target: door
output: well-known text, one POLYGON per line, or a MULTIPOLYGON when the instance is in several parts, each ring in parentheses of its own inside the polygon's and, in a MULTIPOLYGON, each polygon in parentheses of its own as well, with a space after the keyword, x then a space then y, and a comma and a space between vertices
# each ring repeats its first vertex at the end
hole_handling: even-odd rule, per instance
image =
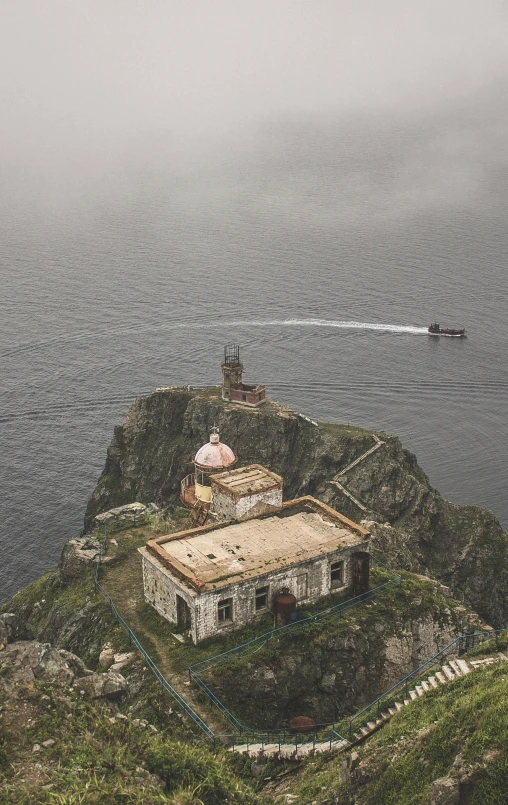
POLYGON ((355 552, 352 556, 353 597, 357 596, 367 592, 369 589, 370 554, 367 552, 355 552))
POLYGON ((177 623, 178 629, 184 630, 189 629, 191 625, 191 613, 190 608, 184 599, 180 595, 176 594, 177 623))

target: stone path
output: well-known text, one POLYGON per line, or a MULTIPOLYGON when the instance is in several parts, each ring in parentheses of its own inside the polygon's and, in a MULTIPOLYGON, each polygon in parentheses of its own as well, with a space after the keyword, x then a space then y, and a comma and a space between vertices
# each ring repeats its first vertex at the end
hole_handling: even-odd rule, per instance
POLYGON ((358 508, 364 512, 368 510, 366 505, 353 495, 340 481, 344 475, 385 444, 385 442, 381 440, 374 434, 372 434, 375 444, 364 453, 336 474, 333 479, 326 482, 329 484, 335 486, 353 502, 358 508))
POLYGON ((240 753, 250 757, 263 757, 300 760, 311 755, 329 752, 337 752, 345 749, 364 740, 388 721, 399 711, 431 690, 435 689, 469 673, 475 669, 490 665, 494 662, 508 659, 499 652, 499 656, 491 656, 481 659, 472 659, 467 662, 461 658, 451 659, 432 675, 418 684, 412 689, 408 691, 408 696, 401 701, 395 701, 394 706, 381 713, 378 718, 369 722, 358 730, 352 737, 350 741, 339 738, 322 742, 316 742, 310 741, 299 745, 279 743, 248 743, 230 747, 229 751, 240 753))

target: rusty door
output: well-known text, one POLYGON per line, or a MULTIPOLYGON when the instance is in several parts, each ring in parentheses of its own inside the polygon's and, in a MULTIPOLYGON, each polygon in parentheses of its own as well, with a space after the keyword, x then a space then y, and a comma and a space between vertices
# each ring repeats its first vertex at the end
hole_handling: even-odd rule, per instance
POLYGON ((369 588, 370 553, 366 552, 355 552, 352 556, 353 596, 357 596, 367 592, 369 588))

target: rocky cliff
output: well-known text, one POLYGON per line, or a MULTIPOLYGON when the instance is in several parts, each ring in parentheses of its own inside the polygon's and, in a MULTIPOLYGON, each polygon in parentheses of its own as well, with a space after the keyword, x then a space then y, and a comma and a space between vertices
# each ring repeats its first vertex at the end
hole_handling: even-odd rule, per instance
POLYGON ((187 389, 169 388, 159 390, 134 402, 123 425, 116 428, 108 452, 104 471, 87 507, 85 525, 88 529, 96 513, 136 500, 146 503, 153 501, 166 505, 177 503, 180 480, 193 469, 191 463, 195 451, 208 439, 211 426, 215 423, 220 427, 222 438, 235 450, 240 464, 261 463, 285 477, 285 499, 311 493, 355 520, 369 519, 378 544, 394 564, 439 578, 494 626, 505 626, 508 620, 508 536, 491 513, 473 506, 459 506, 445 500, 431 485, 412 454, 403 448, 398 438, 380 433, 376 434, 383 444, 339 478, 340 487, 329 481, 375 445, 374 433, 348 425, 314 424, 284 406, 272 401, 258 410, 222 402, 219 389, 187 389))
POLYGON ((360 710, 462 633, 478 631, 484 627, 477 615, 451 598, 448 589, 423 577, 404 573, 401 587, 387 590, 367 604, 330 618, 301 631, 290 632, 282 639, 270 641, 265 648, 210 669, 202 677, 212 690, 243 723, 261 728, 275 728, 301 714, 310 717, 317 723, 331 723, 360 710))

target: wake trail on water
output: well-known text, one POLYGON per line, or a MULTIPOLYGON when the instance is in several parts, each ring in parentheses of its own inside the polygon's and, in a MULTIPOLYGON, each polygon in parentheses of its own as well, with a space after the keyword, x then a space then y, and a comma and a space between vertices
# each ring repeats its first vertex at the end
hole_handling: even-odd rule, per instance
POLYGON ((35 351, 46 347, 79 341, 106 339, 116 335, 121 335, 130 333, 155 332, 160 330, 197 329, 213 329, 231 327, 318 327, 365 330, 422 335, 428 333, 428 328, 408 325, 387 324, 340 320, 304 319, 258 320, 242 320, 202 322, 204 321, 163 323, 144 325, 137 324, 126 327, 112 328, 103 332, 76 333, 72 335, 57 337, 37 342, 26 342, 7 349, 0 353, 3 358, 16 354, 35 351))
POLYGON ((322 327, 346 329, 372 330, 376 331, 393 332, 416 334, 427 334, 429 330, 425 327, 420 327, 409 325, 405 325, 374 323, 356 321, 340 320, 304 319, 286 319, 284 320, 259 320, 248 322, 230 322, 226 324, 229 326, 243 324, 247 326, 279 326, 322 327))

